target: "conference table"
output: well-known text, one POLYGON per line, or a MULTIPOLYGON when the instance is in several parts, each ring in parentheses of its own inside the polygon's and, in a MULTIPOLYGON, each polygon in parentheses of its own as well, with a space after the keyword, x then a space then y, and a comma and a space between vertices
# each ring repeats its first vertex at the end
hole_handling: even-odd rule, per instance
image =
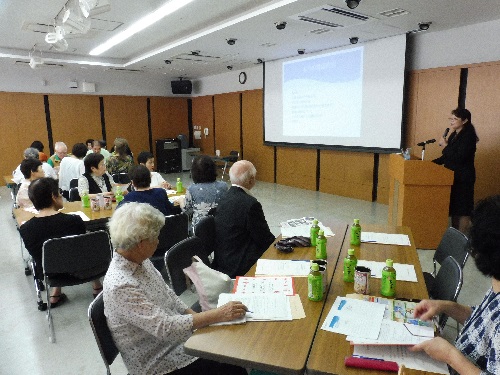
MULTIPOLYGON (((298 277, 294 279, 296 291, 299 295, 305 312, 306 318, 288 321, 254 322, 238 325, 231 325, 220 327, 207 327, 197 330, 185 344, 186 353, 197 356, 256 369, 284 374, 303 374, 309 352, 323 308, 323 302, 312 302, 307 299, 307 277, 298 277)), ((329 221, 323 221, 324 225, 330 227, 335 235, 328 238, 327 247, 327 279, 331 279, 344 241, 347 228, 347 223, 333 219, 329 221)), ((295 248, 294 252, 287 254, 279 252, 272 244, 261 257, 265 259, 288 259, 309 260, 315 258, 315 251, 313 247, 295 248)), ((246 276, 255 276, 255 264, 246 276)))
MULTIPOLYGON (((354 248, 358 259, 381 261, 391 258, 397 263, 414 264, 418 283, 398 281, 396 298, 421 299, 428 297, 418 257, 410 229, 405 227, 396 227, 363 225, 363 231, 405 234, 410 236, 411 246, 386 245, 370 243, 363 243, 359 246, 350 246, 350 228, 347 224, 334 220, 322 222, 331 228, 336 235, 328 240, 328 256, 327 279, 329 283, 329 289, 323 302, 312 302, 307 299, 307 278, 301 277, 293 278, 307 318, 283 322, 249 322, 245 324, 202 328, 197 330, 185 344, 185 350, 188 354, 254 369, 273 372, 277 374, 303 374, 306 369, 308 374, 357 374, 378 375, 384 373, 379 371, 348 368, 344 365, 345 357, 351 356, 353 350, 343 335, 325 331, 320 328, 336 298, 353 292, 353 283, 343 283, 343 259, 347 254, 347 249, 354 248)), ((281 254, 271 245, 261 258, 266 259, 314 259, 314 248, 295 248, 294 252, 289 254, 281 254)), ((380 279, 370 278, 371 295, 380 296, 380 279)), ((425 372, 407 369, 405 374, 418 375, 426 374, 425 372)), ((252 277, 255 273, 255 265, 246 275, 252 277)))
MULTIPOLYGON (((359 259, 383 262, 388 258, 393 259, 394 263, 410 264, 414 265, 417 278, 417 282, 397 281, 395 298, 408 299, 426 299, 428 295, 413 238, 410 229, 406 227, 376 226, 364 225, 363 230, 373 232, 408 234, 412 246, 404 246, 369 243, 363 243, 359 246, 350 246, 348 239, 344 243, 336 269, 334 273, 330 289, 325 301, 325 308, 320 319, 321 326, 335 300, 339 296, 354 293, 353 283, 343 283, 343 276, 342 259, 346 257, 348 248, 355 248, 355 256, 359 259)), ((340 375, 363 374, 372 375, 387 374, 387 372, 354 368, 347 368, 344 364, 344 358, 352 355, 353 349, 343 335, 318 329, 316 333, 306 367, 308 375, 319 375, 336 374, 340 375)), ((370 278, 370 295, 380 296, 381 278, 370 278)), ((407 373, 416 374, 425 374, 425 372, 406 369, 407 373)))

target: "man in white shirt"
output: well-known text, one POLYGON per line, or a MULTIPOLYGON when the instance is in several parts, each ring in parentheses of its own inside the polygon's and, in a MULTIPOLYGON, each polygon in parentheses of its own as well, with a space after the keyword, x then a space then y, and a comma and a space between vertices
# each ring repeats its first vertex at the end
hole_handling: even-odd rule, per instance
POLYGON ((78 143, 73 146, 71 156, 66 157, 62 160, 60 164, 59 177, 59 187, 62 191, 63 198, 69 199, 69 195, 70 185, 71 180, 80 178, 85 171, 83 159, 86 155, 87 151, 86 145, 82 143, 78 143))
MULTIPOLYGON (((39 150, 30 147, 25 150, 23 156, 24 154, 24 159, 39 159, 39 150)), ((45 177, 50 177, 56 179, 58 178, 53 168, 47 163, 43 161, 42 165, 42 169, 45 173, 45 177)), ((24 177, 20 169, 20 164, 13 172, 13 180, 16 184, 20 184, 24 181, 24 177)))
POLYGON ((171 184, 164 180, 160 173, 154 171, 154 157, 152 153, 147 151, 142 151, 138 156, 138 163, 144 165, 150 170, 151 174, 151 182, 150 187, 160 187, 166 189, 170 189, 172 188, 171 184))

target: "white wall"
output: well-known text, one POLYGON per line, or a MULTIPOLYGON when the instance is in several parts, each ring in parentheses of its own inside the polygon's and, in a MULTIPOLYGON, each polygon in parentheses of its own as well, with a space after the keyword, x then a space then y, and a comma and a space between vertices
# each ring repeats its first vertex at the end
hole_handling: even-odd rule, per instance
POLYGON ((193 80, 193 89, 192 96, 201 96, 218 94, 231 92, 244 91, 258 89, 263 89, 263 65, 257 65, 247 69, 231 71, 226 73, 206 77, 197 80, 193 80), (245 84, 239 84, 239 74, 244 71, 247 75, 247 80, 245 84))
POLYGON ((130 72, 106 71, 102 68, 91 67, 87 68, 68 66, 58 68, 50 67, 40 67, 32 70, 29 66, 14 65, 14 60, 3 59, 0 64, 0 91, 9 92, 25 92, 49 94, 53 93, 64 94, 82 94, 82 82, 85 80, 96 84, 96 92, 88 95, 117 95, 140 96, 171 96, 170 80, 159 74, 151 74, 140 72, 130 72), (69 81, 78 81, 78 88, 69 88, 69 81))
POLYGON ((438 32, 420 33, 414 36, 413 44, 413 49, 408 68, 410 70, 415 70, 439 67, 452 66, 495 61, 500 61, 500 20, 497 20, 438 32))

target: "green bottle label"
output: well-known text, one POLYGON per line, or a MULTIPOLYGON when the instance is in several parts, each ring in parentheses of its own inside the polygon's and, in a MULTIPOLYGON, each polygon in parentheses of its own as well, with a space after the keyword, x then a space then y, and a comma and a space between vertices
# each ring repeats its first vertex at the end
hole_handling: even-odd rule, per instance
POLYGON ((316 244, 316 259, 327 259, 327 252, 326 247, 327 241, 325 237, 323 236, 319 237, 317 237, 316 244))
POLYGON ((390 297, 394 296, 396 293, 396 275, 395 271, 391 270, 386 270, 385 267, 382 272, 381 285, 381 293, 383 296, 390 297))
POLYGON ((361 227, 358 225, 353 225, 351 228, 351 233, 350 244, 355 245, 360 245, 361 241, 361 227))
POLYGON ((323 282, 321 273, 317 272, 311 272, 308 276, 308 299, 312 301, 321 301, 323 297, 323 282))
POLYGON ((310 234, 311 246, 316 246, 316 242, 318 233, 320 228, 319 227, 318 225, 314 226, 314 224, 310 229, 310 234))
POLYGON ((90 198, 88 194, 84 194, 81 199, 82 201, 82 207, 87 208, 91 207, 90 206, 90 198))
POLYGON ((346 282, 354 282, 355 266, 356 268, 357 263, 357 259, 344 258, 344 262, 343 279, 346 282))

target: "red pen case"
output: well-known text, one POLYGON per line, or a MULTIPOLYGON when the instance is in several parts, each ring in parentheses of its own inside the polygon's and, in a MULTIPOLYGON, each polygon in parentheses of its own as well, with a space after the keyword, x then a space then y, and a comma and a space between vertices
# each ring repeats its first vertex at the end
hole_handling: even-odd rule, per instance
POLYGON ((345 357, 345 365, 348 367, 363 368, 368 369, 372 369, 385 371, 398 372, 399 368, 397 362, 372 359, 352 357, 345 357))

